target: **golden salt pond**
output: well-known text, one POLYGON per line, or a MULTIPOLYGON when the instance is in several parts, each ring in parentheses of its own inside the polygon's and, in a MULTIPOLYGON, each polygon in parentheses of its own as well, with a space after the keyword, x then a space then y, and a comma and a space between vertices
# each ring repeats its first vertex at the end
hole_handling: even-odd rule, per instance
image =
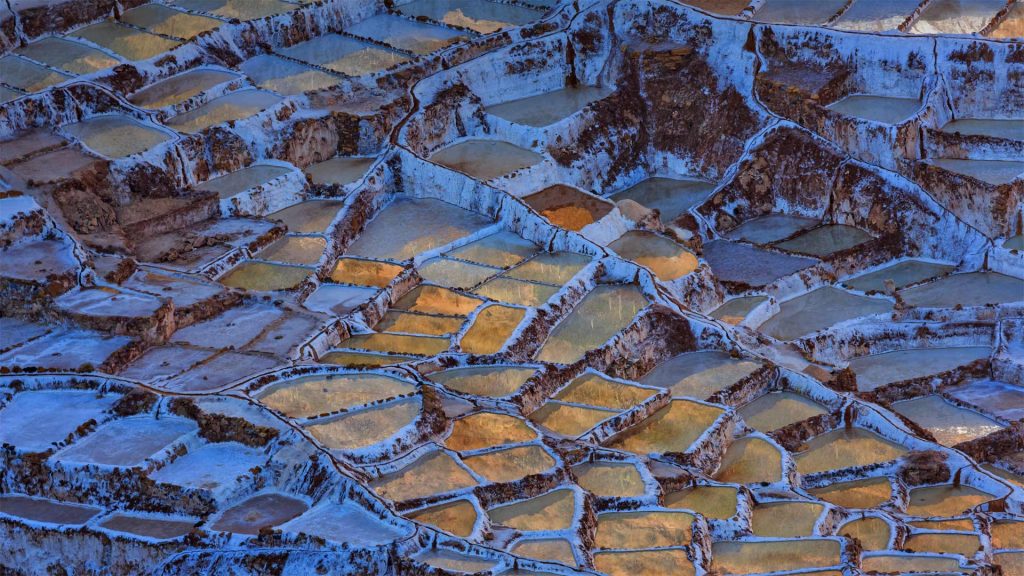
POLYGON ((554 253, 542 253, 507 272, 503 276, 516 279, 550 284, 559 286, 566 283, 591 262, 591 256, 569 252, 556 252, 554 253))
POLYGON ((425 17, 438 22, 466 28, 482 33, 487 34, 509 27, 520 26, 538 18, 543 14, 537 11, 514 5, 468 0, 415 0, 399 7, 401 12, 414 18, 425 17))
POLYGON ((613 210, 613 205, 605 200, 571 186, 556 184, 524 197, 524 201, 553 224, 561 228, 578 231, 586 226, 599 220, 613 210))
POLYGON ((450 340, 445 337, 439 337, 381 333, 369 333, 353 335, 340 343, 341 347, 370 351, 431 356, 447 351, 450 346, 450 340))
POLYGON ((417 267, 417 272, 424 282, 430 283, 444 287, 467 290, 477 286, 492 277, 500 273, 500 269, 442 257, 437 257, 429 260, 417 267))
POLYGON ((215 125, 231 121, 235 121, 252 116, 275 105, 281 101, 281 97, 271 92, 253 89, 247 89, 229 93, 215 99, 187 112, 170 118, 165 121, 165 125, 181 132, 195 134, 215 125))
POLYGON ((244 261, 220 278, 219 282, 226 286, 255 291, 277 291, 293 289, 311 275, 313 269, 297 266, 251 261, 244 261))
POLYGON ((128 60, 136 61, 149 59, 177 47, 180 43, 157 35, 137 30, 122 24, 110 21, 105 21, 76 30, 70 35, 87 40, 113 51, 128 60))
POLYGON ((607 246, 623 258, 649 268, 660 280, 669 281, 677 279, 695 270, 698 265, 697 257, 678 244, 667 238, 647 231, 633 231, 628 232, 607 246))
POLYGON ((714 477, 718 481, 731 483, 748 484, 763 482, 779 482, 782 478, 782 457, 778 448, 761 438, 749 436, 735 441, 728 448, 714 477))
POLYGON ((348 351, 332 351, 320 357, 320 362, 328 364, 334 364, 354 368, 368 368, 385 366, 415 360, 411 357, 398 355, 378 354, 362 352, 348 351))
POLYGON ((993 548, 1005 548, 1010 549, 1017 548, 1024 549, 1024 521, 996 521, 992 523, 990 527, 992 543, 993 548))
POLYGON ((982 547, 979 536, 975 534, 943 533, 917 533, 909 536, 903 545, 905 549, 920 552, 959 554, 970 557, 982 547))
POLYGON ((668 511, 612 512, 599 514, 597 518, 597 530, 595 538, 595 547, 610 549, 635 549, 680 546, 688 545, 691 540, 691 525, 696 517, 686 512, 673 510, 668 511))
POLYGON ((188 10, 204 12, 225 18, 231 18, 245 21, 273 15, 293 10, 299 7, 295 4, 291 4, 278 0, 174 0, 174 4, 188 10))
POLYGON ((585 296, 569 315, 556 325, 535 357, 544 362, 568 364, 578 361, 589 350, 600 347, 609 339, 631 323, 636 314, 647 305, 646 299, 635 285, 600 285, 585 296))
POLYGON ((543 427, 556 433, 571 437, 578 437, 603 421, 619 413, 611 410, 570 405, 553 401, 549 401, 540 408, 529 415, 529 419, 543 427))
POLYGON ((943 573, 960 572, 958 560, 954 557, 948 557, 920 554, 875 554, 870 556, 863 557, 861 561, 861 568, 866 572, 897 573, 901 574, 915 572, 939 572, 943 573))
POLYGON ((414 511, 405 515, 410 519, 430 525, 460 537, 468 537, 472 532, 478 518, 477 508, 468 500, 460 499, 454 501, 414 511))
POLYGON ((475 472, 491 482, 499 483, 515 481, 530 475, 539 474, 552 468, 556 462, 547 451, 537 445, 527 445, 489 452, 478 455, 465 457, 462 461, 475 472))
POLYGON ((325 232, 344 203, 334 200, 311 200, 298 203, 266 216, 267 220, 283 222, 290 232, 308 234, 325 232))
POLYGON ((862 466, 890 461, 906 453, 906 448, 885 439, 870 431, 860 428, 841 428, 817 436, 809 440, 800 452, 794 455, 800 474, 811 474, 831 470, 862 466))
POLYGON ((738 408, 737 412, 744 420, 747 425, 762 432, 769 432, 806 419, 828 413, 820 404, 794 393, 782 391, 768 393, 738 408))
POLYGON ((335 282, 362 286, 385 287, 403 270, 402 266, 392 263, 343 257, 338 260, 330 275, 330 279, 335 282))
POLYGON ((573 567, 577 566, 571 543, 567 540, 559 538, 549 539, 520 540, 510 549, 511 553, 528 558, 549 561, 559 562, 573 567))
POLYGON ((429 379, 450 389, 468 394, 492 397, 499 397, 506 396, 515 392, 537 371, 533 368, 512 366, 481 366, 475 367, 455 368, 427 375, 429 379))
POLYGON ((404 468, 395 472, 372 481, 370 485, 378 494, 395 502, 415 499, 476 486, 478 482, 450 456, 444 452, 436 451, 421 457, 404 468))
POLYGON ((961 518, 957 519, 935 519, 912 521, 908 525, 926 530, 930 530, 937 531, 941 530, 946 531, 962 531, 969 532, 975 530, 974 521, 970 518, 961 518))
POLYGON ((796 537, 812 535, 817 522, 824 512, 824 507, 821 503, 794 501, 780 501, 760 504, 754 507, 751 522, 751 529, 754 535, 770 537, 796 537))
POLYGON ((676 549, 599 552, 594 554, 594 564, 599 571, 610 576, 635 576, 641 574, 647 576, 687 576, 695 574, 695 568, 684 550, 676 549))
POLYGON ((170 134, 151 126, 145 125, 130 117, 119 115, 103 115, 85 119, 77 123, 64 126, 63 130, 81 141, 88 148, 104 156, 112 158, 121 158, 143 152, 161 143, 173 139, 170 134))
POLYGON ((362 21, 346 29, 352 34, 384 42, 397 48, 420 54, 427 54, 453 44, 467 41, 471 34, 442 27, 415 21, 389 14, 381 14, 362 21))
POLYGON ((575 513, 575 493, 567 489, 558 489, 539 496, 511 504, 490 509, 488 513, 493 523, 523 531, 562 530, 570 527, 575 513))
POLYGON ((191 14, 158 4, 147 4, 125 11, 121 16, 121 21, 145 29, 150 32, 185 39, 189 39, 203 32, 219 27, 224 22, 217 19, 191 14))
POLYGON ((69 79, 70 77, 24 59, 9 55, 0 58, 0 72, 7 83, 28 92, 36 92, 69 79))
POLYGON ((622 498, 640 496, 645 493, 645 486, 642 477, 634 464, 623 462, 593 462, 576 465, 573 469, 578 485, 597 496, 622 498))
POLYGON ((73 74, 87 74, 115 66, 121 62, 102 51, 73 40, 56 37, 47 37, 31 43, 14 51, 16 53, 73 74))
POLYGON ((606 443, 609 447, 641 454, 673 452, 686 452, 703 432, 713 424, 725 411, 721 408, 686 400, 672 400, 669 405, 659 410, 641 423, 606 443))
POLYGON ((439 314, 455 316, 466 316, 482 303, 481 300, 460 294, 451 290, 431 285, 419 285, 399 299, 394 305, 393 309, 429 314, 439 314))
POLYGON ((564 402, 600 407, 611 409, 625 410, 636 406, 654 395, 657 391, 647 388, 643 388, 612 380, 594 372, 588 372, 576 378, 555 394, 554 398, 564 402))
POLYGON ((892 537, 892 527, 884 520, 877 517, 865 517, 848 522, 837 529, 837 534, 856 538, 860 540, 865 550, 883 550, 888 548, 892 537))
POLYGON ((491 412, 480 412, 466 416, 455 421, 450 435, 445 443, 448 448, 459 451, 475 450, 505 444, 527 442, 537 437, 536 433, 521 420, 512 416, 491 412))
POLYGON ((376 46, 351 37, 329 33, 277 50, 282 54, 292 58, 320 66, 345 75, 357 77, 378 72, 409 60, 407 56, 393 50, 376 46))
POLYGON ((666 494, 664 500, 665 506, 671 508, 691 510, 711 519, 719 519, 724 520, 736 515, 738 502, 737 497, 737 489, 731 486, 701 485, 666 494))
POLYGON ((498 277, 487 281, 473 291, 473 293, 498 301, 525 307, 536 307, 542 305, 558 292, 559 287, 531 282, 521 281, 502 277, 498 277))
POLYGON ((332 75, 306 65, 274 55, 260 54, 240 64, 238 68, 259 87, 284 95, 293 95, 313 91, 325 89, 342 81, 341 77, 332 75))
POLYGON ((485 308, 477 315, 473 323, 460 342, 460 347, 463 352, 486 355, 498 353, 522 321, 526 313, 524 309, 497 305, 493 305, 485 308))
POLYGON ((421 403, 418 398, 401 400, 383 406, 370 408, 317 421, 306 426, 307 430, 328 449, 337 450, 354 450, 366 447, 386 440, 414 421, 421 409, 421 403))
POLYGON ((1004 575, 1011 574, 1015 575, 1024 574, 1024 552, 1001 552, 993 555, 993 562, 1003 568, 1004 575))
POLYGON ((892 498, 892 487, 888 477, 875 477, 866 479, 835 483, 818 488, 809 488, 808 492, 818 498, 839 506, 850 508, 875 508, 888 501, 892 498))
POLYGON ((959 515, 981 504, 992 500, 995 496, 969 486, 962 485, 957 488, 951 484, 913 488, 909 493, 906 514, 910 516, 926 517, 941 516, 947 517, 959 515))
POLYGON ((382 332, 414 334, 436 336, 443 336, 455 333, 459 330, 464 322, 464 318, 456 317, 427 315, 408 312, 394 311, 389 311, 378 324, 374 326, 375 330, 382 332))
POLYGON ((835 566, 841 564, 840 545, 836 540, 814 539, 796 539, 790 540, 733 542, 729 541, 716 542, 712 544, 712 567, 724 574, 742 574, 775 572, 835 566))
POLYGON ((299 377, 276 384, 260 394, 258 398, 261 403, 272 409, 294 418, 307 418, 319 414, 375 402, 392 397, 411 393, 415 391, 415 386, 408 382, 387 376, 375 374, 330 374, 299 377))

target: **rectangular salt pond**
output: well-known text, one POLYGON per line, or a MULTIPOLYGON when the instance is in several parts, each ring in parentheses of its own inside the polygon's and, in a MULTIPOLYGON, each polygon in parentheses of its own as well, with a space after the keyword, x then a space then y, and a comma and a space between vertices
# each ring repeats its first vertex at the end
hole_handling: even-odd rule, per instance
POLYGON ((760 541, 747 541, 741 542, 727 541, 713 542, 712 547, 712 567, 724 574, 745 574, 788 571, 835 566, 842 563, 840 544, 838 540, 814 539, 794 539, 790 540, 760 541))
POLYGON ((313 421, 305 426, 306 430, 329 450, 354 450, 364 448, 385 441, 413 422, 419 414, 422 406, 419 398, 408 398, 386 404, 313 421))
POLYGON ((892 279, 894 287, 898 289, 933 278, 950 274, 956 267, 951 265, 914 260, 906 260, 866 274, 842 281, 842 286, 863 292, 884 292, 886 289, 885 282, 892 279))
POLYGON ((870 234, 856 227, 836 224, 827 224, 803 233, 789 240, 775 244, 776 248, 784 250, 822 258, 859 245, 868 241, 873 238, 870 234))
POLYGON ((470 36, 463 32, 416 21, 390 14, 383 14, 371 17, 348 28, 348 33, 386 43, 396 48, 419 54, 427 54, 448 46, 468 40, 470 36))
POLYGON ((951 446, 982 437, 1005 428, 1003 425, 977 412, 959 407, 947 401, 940 396, 935 394, 892 403, 892 409, 931 432, 937 442, 946 446, 951 446))
POLYGON ((372 353, 340 350, 342 351, 332 351, 320 357, 321 363, 338 365, 351 368, 373 368, 415 361, 417 358, 404 356, 372 353))
POLYGON ((444 336, 458 332, 465 320, 460 317, 438 316, 397 311, 392 310, 387 312, 382 320, 374 326, 375 330, 382 332, 416 334, 438 336, 444 336))
POLYGON ((322 413, 343 409, 350 410, 355 407, 378 402, 390 398, 415 392, 415 387, 412 383, 386 375, 353 373, 343 374, 329 373, 298 377, 278 383, 259 393, 258 401, 269 408, 293 418, 309 418, 322 413))
POLYGON ((453 316, 467 316, 481 304, 482 300, 461 294, 448 289, 435 286, 421 284, 403 296, 393 305, 393 309, 410 311, 428 314, 437 314, 453 316))
POLYGON ((618 414, 619 410, 610 410, 601 408, 578 406, 556 401, 548 401, 539 409, 529 415, 530 420, 551 431, 564 436, 573 438, 578 437, 593 428, 601 422, 618 414))
POLYGON ((922 105, 921 101, 916 98, 903 98, 883 96, 855 94, 846 97, 826 107, 841 114, 885 124, 900 124, 915 115, 922 105))
POLYGON ((811 438, 805 443, 800 452, 794 455, 797 465, 797 469, 803 476, 821 472, 869 465, 894 460, 907 452, 906 448, 888 440, 871 431, 860 428, 840 428, 811 438))
POLYGON ((209 69, 195 69, 157 82, 133 94, 129 99, 134 104, 143 108, 156 109, 178 104, 215 86, 241 78, 236 74, 225 71, 209 69))
POLYGON ((310 178, 313 183, 319 185, 330 185, 343 186, 357 181, 364 175, 373 163, 376 158, 352 157, 337 157, 305 167, 304 171, 310 178))
POLYGON ((794 423, 828 413, 823 406, 803 396, 791 392, 784 391, 768 393, 738 408, 737 412, 743 419, 747 425, 759 431, 767 433, 794 423))
POLYGON ((219 27, 224 22, 213 18, 191 14, 158 4, 147 4, 125 11, 121 16, 121 22, 142 28, 153 33, 184 39, 190 39, 199 34, 219 27))
POLYGON ((339 346, 352 349, 399 354, 406 354, 432 356, 447 351, 450 345, 449 338, 393 334, 372 333, 355 335, 341 342, 339 346))
POLYGON ((637 575, 664 576, 691 576, 696 573, 692 562, 688 557, 686 551, 678 548, 623 551, 602 551, 594 553, 594 564, 596 569, 609 576, 633 576, 637 575))
POLYGON ((239 65, 239 69, 250 78, 260 88, 270 90, 283 95, 293 95, 311 91, 320 90, 334 85, 341 81, 341 77, 336 77, 308 66, 270 54, 261 54, 243 62, 239 65))
POLYGON ((716 393, 729 387, 750 375, 762 366, 759 362, 749 360, 732 358, 728 353, 713 350, 684 353, 662 362, 640 379, 641 384, 670 389, 672 396, 705 399, 716 393))
POLYGON ((211 491, 218 496, 224 496, 229 491, 235 488, 238 478, 251 475, 250 469, 261 467, 267 463, 268 457, 259 449, 248 447, 236 442, 220 442, 204 445, 192 450, 149 475, 153 481, 211 491))
POLYGON ((856 374, 858 390, 866 392, 894 382, 924 377, 941 373, 989 357, 993 351, 989 346, 978 347, 942 347, 899 350, 850 359, 849 366, 856 374))
POLYGON ((105 21, 76 30, 70 35, 90 41, 100 46, 108 49, 131 61, 147 60, 181 45, 176 41, 170 40, 157 35, 137 30, 131 27, 112 21, 105 21))
POLYGON ((576 512, 576 500, 574 491, 567 489, 557 489, 542 495, 488 510, 488 514, 493 523, 512 528, 523 532, 534 531, 564 530, 571 526, 576 512))
POLYGON ((65 525, 82 525, 102 511, 100 508, 72 503, 67 503, 15 494, 0 495, 0 511, 5 514, 38 522, 65 525))
POLYGON ((637 287, 632 285, 603 285, 596 287, 563 319, 556 325, 536 355, 537 360, 554 363, 571 364, 582 358, 587 351, 600 347, 609 339, 630 324, 637 313, 647 305, 646 299, 637 287))
POLYGON ((132 417, 114 421, 99 427, 95 431, 60 451, 51 457, 55 461, 127 467, 137 466, 147 458, 166 447, 184 435, 194 431, 198 428, 193 421, 184 419, 165 417, 158 419, 146 417, 132 417))
POLYGON ((305 234, 312 234, 325 232, 336 216, 344 202, 333 200, 309 200, 288 207, 266 216, 267 220, 284 222, 290 232, 305 234))
POLYGON ((313 273, 312 269, 299 266, 285 265, 253 261, 244 261, 219 278, 219 282, 226 286, 254 291, 278 291, 294 289, 313 273))
POLYGON ((406 4, 398 6, 399 11, 414 18, 425 17, 438 22, 470 29, 481 33, 488 34, 504 28, 520 26, 537 19, 543 15, 538 11, 513 5, 481 0, 414 0, 406 4))
POLYGON ((101 396, 96 391, 82 390, 40 390, 22 392, 15 395, 0 412, 0 444, 9 444, 20 450, 31 452, 41 452, 50 448, 54 442, 63 441, 82 424, 91 419, 101 421, 103 414, 121 397, 115 393, 101 396), (40 426, 36 424, 46 421, 47 426, 40 426), (57 413, 60 417, 54 418, 57 413))
POLYGON ((330 276, 332 281, 359 286, 374 287, 384 287, 390 284, 392 280, 403 271, 403 267, 392 263, 343 257, 338 260, 330 276))
POLYGON ((471 535, 479 517, 476 507, 468 500, 462 498, 403 514, 408 518, 415 521, 433 526, 439 529, 463 538, 471 535))
POLYGON ((642 403, 657 393, 654 389, 637 386, 609 379, 597 373, 587 372, 573 380, 554 395, 555 399, 570 403, 601 407, 611 409, 624 410, 632 408, 642 403))
POLYGON ((632 200, 649 209, 657 209, 660 213, 660 219, 666 223, 673 221, 678 217, 706 199, 715 188, 715 184, 699 180, 658 177, 651 177, 610 196, 610 200, 617 202, 623 200, 632 200))
POLYGON ((435 451, 420 457, 414 462, 397 471, 370 482, 370 486, 381 496, 395 502, 399 502, 469 488, 479 484, 466 469, 453 457, 443 451, 435 451))
POLYGON ((747 284, 753 286, 764 286, 812 265, 817 261, 810 258, 769 251, 745 244, 724 240, 713 240, 704 244, 704 257, 711 267, 716 277, 723 281, 747 284))
POLYGON ((172 139, 171 135, 153 127, 145 125, 130 117, 119 115, 106 115, 93 117, 63 127, 64 131, 81 141, 85 146, 97 153, 110 158, 122 158, 143 152, 161 143, 172 139))
POLYGON ((348 37, 335 34, 327 34, 278 50, 281 54, 299 60, 324 67, 343 74, 356 77, 380 71, 408 60, 409 58, 401 53, 385 49, 348 37))
POLYGON ((1019 178, 1024 172, 1024 161, 998 160, 984 160, 941 158, 923 161, 952 172, 970 177, 992 185, 1000 185, 1007 184, 1019 178))
POLYGON ((566 283, 591 262, 591 256, 569 252, 556 252, 554 253, 542 253, 502 275, 505 277, 562 286, 566 283))
POLYGON ((191 532, 196 522, 195 520, 174 520, 116 513, 103 520, 99 525, 108 530, 136 535, 161 540, 176 539, 191 532))
POLYGON ((901 290, 900 294, 908 305, 918 307, 952 308, 958 306, 980 306, 1024 301, 1024 280, 993 272, 988 271, 949 275, 928 283, 901 290))
POLYGON ((605 444, 610 448, 623 450, 643 455, 653 453, 686 452, 690 447, 725 411, 721 408, 681 399, 670 401, 668 406, 659 410, 638 425, 617 436, 605 444))
POLYGON ((593 102, 611 94, 609 89, 601 87, 583 86, 579 87, 566 87, 558 90, 524 98, 491 105, 484 108, 487 113, 497 116, 510 122, 540 128, 559 122, 571 116, 593 102))
POLYGON ((267 183, 275 179, 293 173, 290 169, 282 166, 263 164, 254 164, 222 176, 217 177, 197 185, 196 190, 217 192, 221 199, 229 198, 253 188, 267 183))
POLYGON ((490 223, 484 216, 439 200, 431 199, 398 198, 371 220, 356 240, 349 245, 346 255, 402 261, 410 259, 423 252, 443 246, 477 231, 490 223))
POLYGON ((975 135, 1016 140, 1024 140, 1024 119, 982 119, 969 118, 950 121, 941 128, 941 132, 956 133, 969 136, 975 135))
POLYGON ((501 272, 501 269, 484 266, 462 261, 445 258, 432 258, 416 269, 423 281, 448 288, 463 289, 470 289, 501 272))
POLYGON ((535 368, 516 366, 492 366, 488 365, 454 368, 429 374, 428 379, 449 389, 462 393, 490 397, 502 397, 507 396, 515 392, 536 372, 535 368))
POLYGON ((61 83, 71 77, 49 69, 27 60, 13 55, 8 55, 0 58, 0 75, 5 83, 30 93, 40 91, 50 86, 61 83))
POLYGON ((185 113, 169 118, 164 122, 167 126, 179 131, 192 134, 200 132, 215 125, 231 121, 235 121, 252 116, 275 105, 281 101, 281 97, 271 92, 253 89, 247 89, 224 95, 185 113))
POLYGON ((794 340, 828 328, 836 324, 859 317, 887 313, 892 309, 893 303, 887 300, 854 295, 832 287, 826 286, 780 304, 778 313, 759 326, 759 331, 780 340, 794 340))
POLYGON ((491 180, 521 169, 530 167, 543 161, 544 157, 533 151, 503 141, 470 139, 456 143, 434 152, 429 157, 430 161, 464 173, 483 181, 491 180))
POLYGON ((536 307, 544 304, 559 291, 559 287, 498 277, 488 281, 472 292, 472 293, 502 302, 528 307, 536 307))
POLYGON ((539 249, 535 244, 511 232, 503 231, 475 241, 446 253, 445 256, 471 262, 482 265, 500 268, 507 268, 517 264, 537 253, 539 249))
POLYGON ((505 306, 493 305, 482 310, 477 316, 473 323, 460 342, 460 349, 465 353, 486 355, 498 353, 520 324, 525 316, 526 311, 520 308, 514 308, 505 306))
POLYGON ((173 0, 174 4, 188 10, 203 12, 225 18, 245 21, 278 14, 296 9, 300 6, 277 0, 173 0))
POLYGON ((269 493, 254 496, 224 511, 211 527, 215 531, 254 535, 259 534, 263 528, 273 527, 288 521, 302 514, 308 509, 308 505, 302 500, 281 494, 269 493))
POLYGON ((79 42, 68 39, 56 37, 47 37, 31 43, 15 51, 16 54, 20 54, 37 61, 73 74, 87 74, 108 68, 120 64, 119 60, 102 51, 79 42))
MULTIPOLYGON (((0 86, 0 104, 15 100, 23 95, 23 93, 13 89, 4 86, 0 86)), ((2 75, 1 71, 0 75, 2 75)))

